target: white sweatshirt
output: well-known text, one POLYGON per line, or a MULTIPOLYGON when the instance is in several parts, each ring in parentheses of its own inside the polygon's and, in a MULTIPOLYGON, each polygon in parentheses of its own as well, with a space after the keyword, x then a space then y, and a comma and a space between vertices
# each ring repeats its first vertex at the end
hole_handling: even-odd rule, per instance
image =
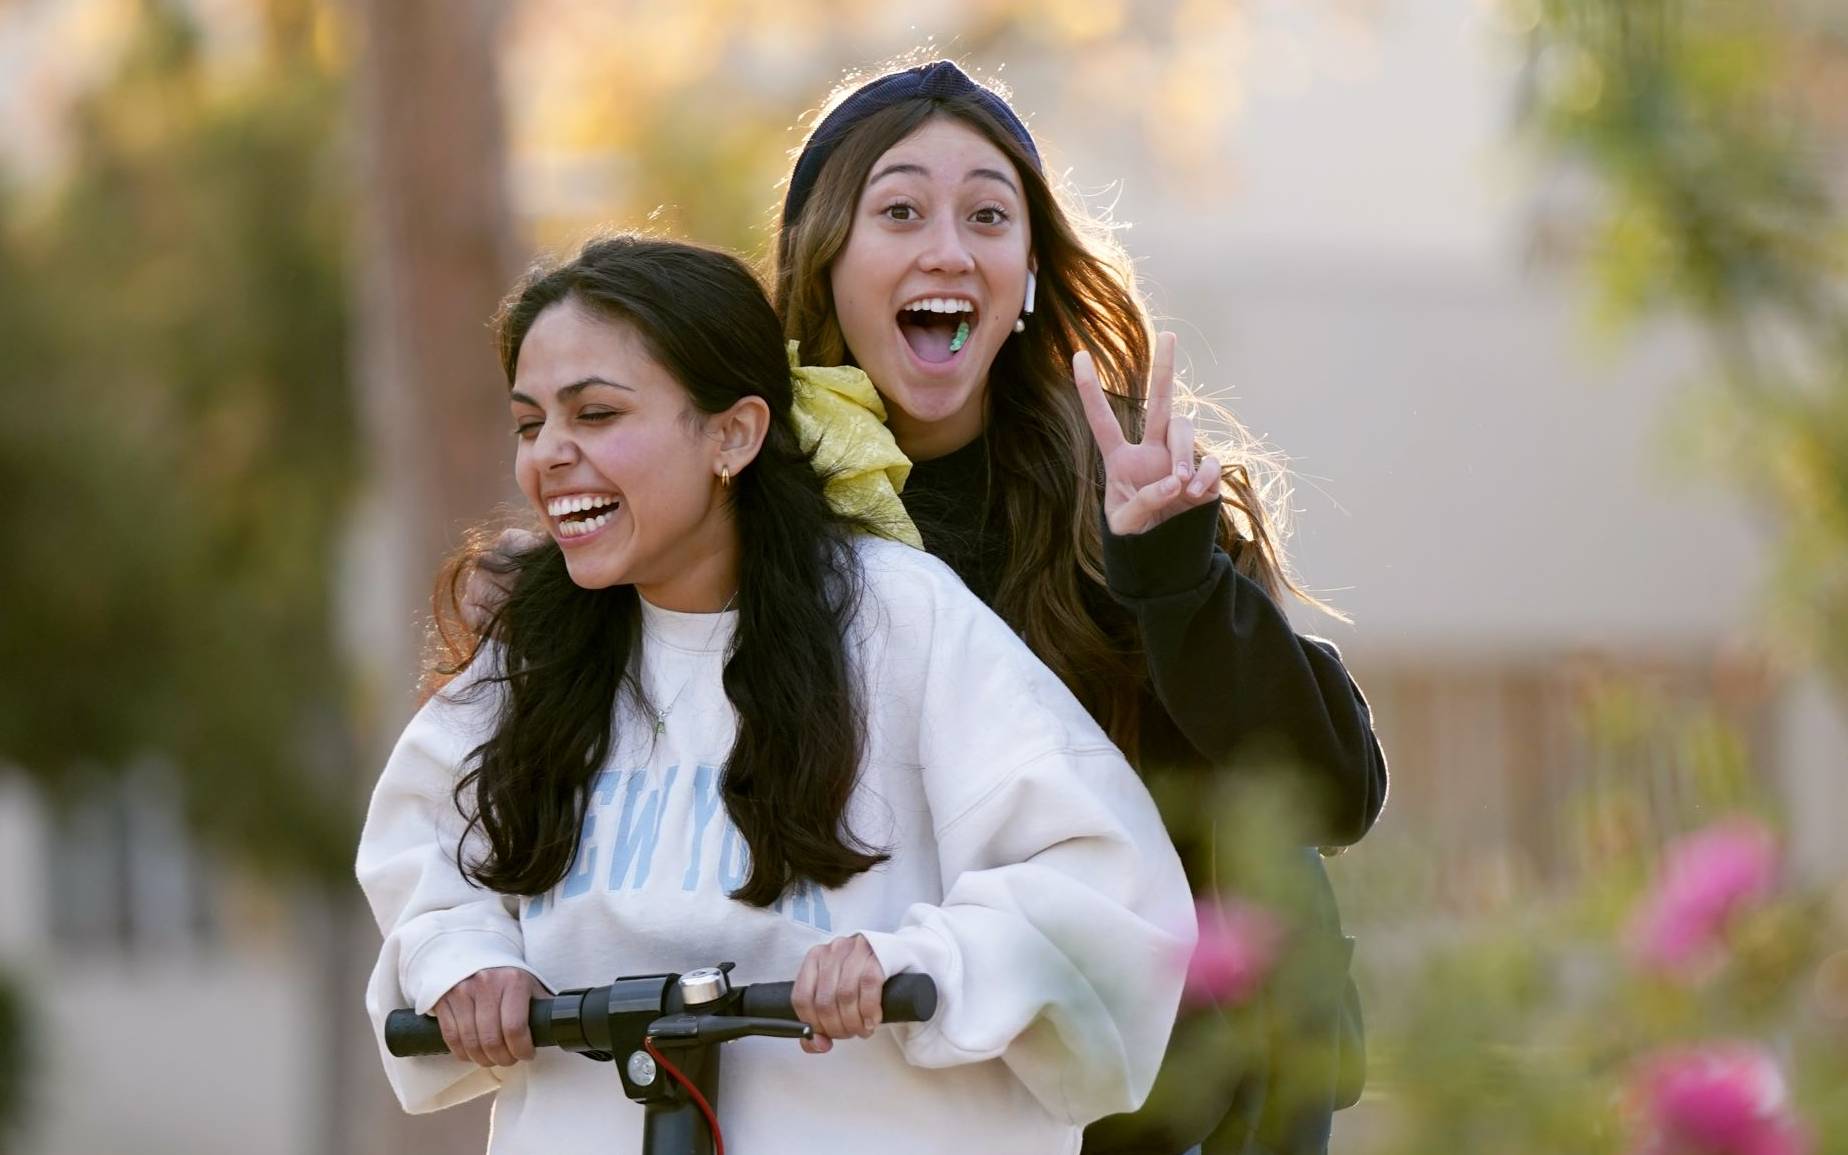
MULTIPOLYGON (((908 547, 868 538, 858 551, 867 581, 849 645, 868 682, 865 763, 849 809, 849 829, 892 858, 834 891, 801 884, 768 910, 727 897, 745 879, 745 845, 727 818, 717 786, 737 725, 719 678, 735 615, 684 615, 644 604, 640 670, 651 701, 666 709, 664 733, 623 694, 614 751, 595 781, 577 858, 566 878, 546 895, 515 899, 476 888, 454 865, 461 826, 451 794, 468 753, 486 736, 494 702, 458 703, 454 686, 420 710, 396 746, 374 795, 358 854, 357 873, 386 939, 366 997, 375 1028, 398 1006, 426 1013, 457 982, 486 967, 522 966, 554 990, 600 985, 623 975, 682 971, 731 959, 736 983, 791 980, 810 947, 857 931, 869 940, 887 976, 914 970, 934 977, 941 1001, 930 1024, 894 1025, 812 1056, 788 1040, 751 1039, 725 1044, 719 1116, 729 1149, 742 1155, 877 1149, 882 1155, 1077 1152, 1084 1123, 1140 1105, 1165 1051, 1196 926, 1181 864, 1142 783, 1069 691, 940 561, 908 547)), ((624 1097, 614 1066, 543 1048, 535 1061, 489 1070, 449 1057, 383 1060, 404 1108, 429 1112, 497 1089, 491 1152, 640 1151, 642 1108, 624 1097)))

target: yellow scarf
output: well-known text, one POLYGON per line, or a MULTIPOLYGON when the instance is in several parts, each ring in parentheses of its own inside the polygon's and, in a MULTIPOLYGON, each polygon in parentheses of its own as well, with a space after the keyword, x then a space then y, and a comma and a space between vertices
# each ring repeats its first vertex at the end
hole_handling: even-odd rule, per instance
POLYGON ((814 469, 826 478, 825 494, 835 510, 863 519, 880 535, 922 549, 922 539, 898 497, 912 468, 885 425, 886 411, 869 377, 859 368, 801 366, 798 355, 798 342, 787 344, 794 394, 791 418, 802 448, 813 455, 814 469))

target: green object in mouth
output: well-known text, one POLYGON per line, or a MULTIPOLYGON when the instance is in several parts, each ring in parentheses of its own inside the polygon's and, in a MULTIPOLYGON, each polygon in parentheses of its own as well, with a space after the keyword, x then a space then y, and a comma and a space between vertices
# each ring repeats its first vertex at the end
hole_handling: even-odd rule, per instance
POLYGON ((966 321, 961 321, 952 340, 949 345, 949 351, 953 353, 958 352, 966 342, 970 334, 970 329, 966 321))

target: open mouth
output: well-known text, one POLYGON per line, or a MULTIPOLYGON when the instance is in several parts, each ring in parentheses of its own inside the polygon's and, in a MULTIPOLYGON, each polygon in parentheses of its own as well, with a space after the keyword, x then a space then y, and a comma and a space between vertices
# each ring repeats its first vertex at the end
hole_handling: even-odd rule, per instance
POLYGON ((552 517, 561 538, 582 537, 603 528, 620 507, 620 499, 610 494, 581 494, 550 499, 546 504, 547 513, 552 517))
POLYGON ((979 316, 973 301, 958 297, 929 297, 913 301, 899 311, 896 320, 903 338, 920 361, 932 365, 947 364, 956 359, 979 323, 979 316))

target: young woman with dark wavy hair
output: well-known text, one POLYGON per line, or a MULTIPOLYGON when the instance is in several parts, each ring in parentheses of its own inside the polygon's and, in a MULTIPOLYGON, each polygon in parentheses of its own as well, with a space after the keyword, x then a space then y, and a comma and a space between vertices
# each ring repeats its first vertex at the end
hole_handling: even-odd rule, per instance
POLYGON ((1194 924, 1184 872, 1146 790, 1103 731, 1060 681, 936 558, 881 535, 916 539, 887 472, 904 470, 862 373, 792 368, 777 315, 749 270, 725 254, 660 240, 618 236, 526 281, 502 311, 499 340, 518 440, 515 474, 544 534, 512 559, 507 594, 398 742, 373 796, 357 870, 386 939, 367 997, 376 1024, 399 1005, 437 1015, 455 1057, 384 1060, 404 1106, 423 1111, 497 1091, 491 1151, 625 1150, 640 1140, 639 1114, 607 1067, 532 1046, 525 1015, 535 994, 734 959, 743 982, 796 978, 795 1007, 817 1032, 809 1058, 785 1041, 751 1039, 730 1045, 720 1124, 740 1151, 1071 1152, 1086 1122, 1139 1104, 1152 1082, 1171 1028, 1194 924), (875 1033, 883 979, 908 970, 932 975, 940 995, 935 1018, 875 1033))

